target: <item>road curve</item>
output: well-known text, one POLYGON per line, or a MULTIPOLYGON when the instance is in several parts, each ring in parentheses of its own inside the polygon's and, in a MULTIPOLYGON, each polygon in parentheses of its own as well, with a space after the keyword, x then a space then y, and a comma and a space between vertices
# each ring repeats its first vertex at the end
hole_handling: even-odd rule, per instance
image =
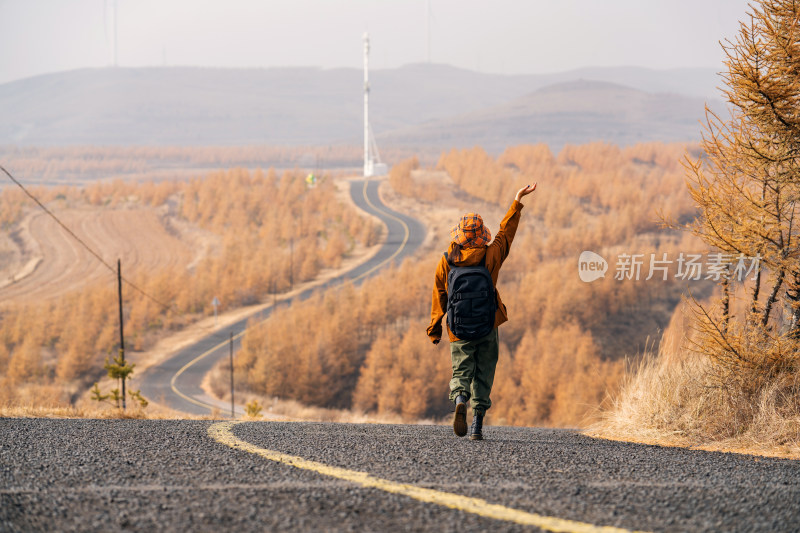
POLYGON ((532 428, 487 427, 482 443, 455 437, 448 426, 261 422, 240 423, 187 420, 94 420, 0 419, 0 531, 448 531, 464 533, 474 531, 668 531, 797 532, 800 516, 800 461, 787 460, 595 440, 567 430, 532 428))
MULTIPOLYGON (((201 387, 203 378, 219 359, 228 356, 230 336, 234 334, 234 349, 238 349, 242 333, 253 316, 268 317, 272 309, 266 309, 226 327, 222 327, 210 335, 183 349, 168 359, 147 369, 141 376, 135 376, 134 386, 139 387, 144 397, 175 410, 195 415, 206 415, 217 409, 224 411, 230 408, 205 394, 201 387)), ((334 279, 299 294, 292 299, 282 302, 289 304, 296 299, 302 300, 307 298, 315 291, 335 286, 346 280, 358 284, 392 263, 399 263, 418 249, 425 237, 425 227, 413 218, 390 209, 381 202, 378 192, 379 180, 352 180, 350 187, 350 193, 353 200, 360 209, 379 218, 388 228, 386 240, 372 259, 334 279)))

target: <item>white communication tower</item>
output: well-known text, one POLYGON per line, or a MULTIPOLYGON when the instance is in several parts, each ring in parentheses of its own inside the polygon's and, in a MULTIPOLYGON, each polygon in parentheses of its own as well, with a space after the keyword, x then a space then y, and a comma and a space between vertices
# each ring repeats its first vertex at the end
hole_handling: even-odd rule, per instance
POLYGON ((363 173, 364 177, 368 177, 384 175, 388 172, 387 165, 381 163, 376 143, 369 124, 369 94, 370 90, 369 81, 369 54, 370 46, 368 33, 364 33, 363 37, 364 45, 364 171, 363 173))

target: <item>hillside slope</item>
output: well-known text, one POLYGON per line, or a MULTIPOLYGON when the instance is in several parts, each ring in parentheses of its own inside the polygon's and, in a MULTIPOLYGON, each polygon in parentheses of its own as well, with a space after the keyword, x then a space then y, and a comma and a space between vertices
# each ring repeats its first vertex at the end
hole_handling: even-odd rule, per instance
POLYGON ((623 147, 641 142, 660 141, 666 142, 699 140, 701 129, 699 121, 703 116, 705 103, 702 99, 667 93, 650 93, 624 86, 605 82, 578 80, 545 87, 501 105, 388 133, 379 138, 387 145, 437 146, 443 149, 453 146, 467 147, 481 146, 490 152, 500 153, 506 146, 545 143, 556 151, 566 144, 583 144, 598 141, 608 141, 623 147))
MULTIPOLYGON (((249 144, 296 145, 360 144, 362 135, 363 73, 356 69, 277 68, 267 69, 227 69, 171 67, 83 69, 34 77, 0 85, 0 144, 27 145, 232 145, 249 144)), ((478 73, 442 65, 413 65, 371 73, 371 126, 386 147, 420 144, 408 128, 436 121, 438 131, 449 124, 459 126, 451 117, 470 117, 477 127, 493 131, 499 146, 528 141, 493 118, 494 112, 512 111, 518 98, 538 97, 543 87, 586 79, 629 86, 640 91, 690 95, 669 100, 680 116, 702 116, 700 101, 714 99, 714 73, 707 70, 588 69, 547 75, 514 76, 478 73)), ((556 134, 543 131, 537 139, 552 145, 583 142, 587 136, 569 133, 583 129, 574 111, 582 109, 564 95, 556 102, 544 97, 539 106, 556 106, 550 111, 559 122, 571 126, 556 134)), ((661 140, 665 137, 637 123, 628 123, 624 114, 604 139, 625 145, 632 136, 617 134, 617 129, 633 128, 638 133, 632 140, 661 140)), ((457 130, 445 130, 441 133, 424 135, 425 143, 435 141, 436 149, 462 146, 457 130)), ((678 140, 698 139, 697 129, 676 131, 678 140)), ((591 93, 596 87, 587 85, 581 97, 593 101, 603 97, 591 93)), ((655 118, 656 132, 663 129, 655 118)))

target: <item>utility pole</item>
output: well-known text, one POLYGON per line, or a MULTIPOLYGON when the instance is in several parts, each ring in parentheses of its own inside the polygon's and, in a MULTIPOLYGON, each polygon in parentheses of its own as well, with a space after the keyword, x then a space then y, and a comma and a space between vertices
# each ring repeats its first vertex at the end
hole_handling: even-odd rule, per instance
MULTIPOLYGON (((121 259, 118 259, 118 290, 119 312, 120 349, 119 352, 121 361, 120 366, 125 367, 124 337, 123 324, 123 311, 122 288, 121 263, 121 259)), ((123 376, 122 383, 122 406, 124 411, 126 407, 126 395, 125 384, 126 378, 123 376)))
POLYGON ((234 377, 233 354, 233 333, 231 330, 230 335, 230 347, 229 351, 230 355, 230 378, 231 400, 231 418, 234 419, 235 418, 234 403, 234 377))

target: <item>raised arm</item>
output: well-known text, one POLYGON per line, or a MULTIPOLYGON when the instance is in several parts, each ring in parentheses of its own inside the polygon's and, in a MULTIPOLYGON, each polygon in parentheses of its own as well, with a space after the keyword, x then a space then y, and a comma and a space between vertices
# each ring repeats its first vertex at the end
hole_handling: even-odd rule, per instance
POLYGON ((521 199, 525 196, 533 192, 536 188, 537 184, 535 183, 532 185, 527 185, 519 190, 516 194, 515 199, 517 202, 521 202, 521 199))
POLYGON ((523 206, 520 200, 525 196, 533 192, 536 188, 536 184, 521 188, 516 194, 515 199, 504 218, 501 222, 500 227, 490 247, 496 249, 492 255, 500 265, 505 260, 508 255, 511 244, 513 240, 519 223, 520 211, 523 206))

